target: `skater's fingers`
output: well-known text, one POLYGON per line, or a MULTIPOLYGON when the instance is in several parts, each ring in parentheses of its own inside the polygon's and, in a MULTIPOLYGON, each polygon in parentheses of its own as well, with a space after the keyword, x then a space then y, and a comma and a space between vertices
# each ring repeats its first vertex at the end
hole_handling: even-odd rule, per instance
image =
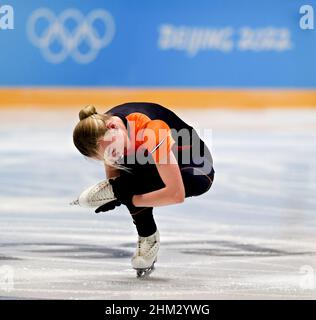
POLYGON ((120 205, 122 203, 118 202, 120 201, 115 200, 111 201, 99 207, 95 210, 95 213, 104 212, 115 209, 115 207, 120 205))
POLYGON ((103 205, 99 207, 95 210, 95 213, 105 212, 111 210, 115 208, 115 206, 113 207, 112 205, 111 207, 107 205, 103 205))

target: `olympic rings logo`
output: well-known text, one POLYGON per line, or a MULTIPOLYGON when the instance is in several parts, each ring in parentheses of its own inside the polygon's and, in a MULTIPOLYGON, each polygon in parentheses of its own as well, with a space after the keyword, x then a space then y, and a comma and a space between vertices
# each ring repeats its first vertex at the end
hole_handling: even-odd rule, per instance
POLYGON ((115 25, 114 20, 110 13, 102 9, 98 9, 91 11, 86 17, 78 9, 67 9, 57 16, 49 9, 45 8, 41 8, 34 11, 30 17, 27 24, 27 31, 29 39, 36 47, 40 48, 43 55, 46 60, 52 63, 58 64, 64 61, 70 56, 78 63, 82 64, 86 64, 95 60, 100 50, 109 45, 113 38, 115 33, 115 25), (83 45, 86 49, 82 50, 83 45), (71 29, 69 25, 72 25, 71 29))

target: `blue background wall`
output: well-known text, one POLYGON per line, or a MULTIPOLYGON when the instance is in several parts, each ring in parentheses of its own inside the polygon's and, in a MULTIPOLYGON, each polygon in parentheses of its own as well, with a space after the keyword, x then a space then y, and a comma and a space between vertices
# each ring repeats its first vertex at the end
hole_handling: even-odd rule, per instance
MULTIPOLYGON (((0 86, 101 86, 182 87, 213 87, 232 88, 255 87, 283 87, 316 88, 316 30, 300 30, 299 21, 301 16, 299 12, 300 5, 309 4, 316 5, 315 1, 310 2, 294 0, 173 0, 169 1, 127 0, 54 1, 40 0, 17 1, 0 1, 0 5, 8 4, 13 6, 15 17, 15 30, 0 30, 0 86), (93 10, 103 8, 112 15, 115 26, 114 37, 108 45, 98 51, 95 59, 88 63, 80 63, 69 54, 62 62, 52 63, 46 59, 41 49, 33 43, 28 35, 28 21, 36 9, 45 7, 49 9, 58 16, 65 10, 71 8, 79 9, 85 17, 93 10), (226 51, 213 48, 198 51, 193 55, 184 50, 170 48, 163 50, 159 44, 161 39, 160 29, 162 25, 169 25, 176 29, 182 27, 189 33, 193 30, 230 28, 232 33, 229 38, 232 46, 226 51), (242 37, 240 30, 247 26, 253 33, 268 28, 275 30, 274 45, 268 50, 260 46, 265 41, 271 41, 266 31, 260 31, 267 38, 255 41, 259 46, 259 50, 241 50, 239 43, 242 37), (286 40, 278 35, 280 29, 285 30, 286 40), (282 41, 289 44, 282 45, 282 41)), ((69 42, 73 38, 77 27, 73 21, 68 20, 63 28, 69 42)), ((44 19, 36 25, 36 33, 42 36, 47 32, 49 24, 44 19)), ((63 45, 56 37, 49 45, 49 49, 57 52, 63 45)), ((79 47, 82 52, 89 50, 89 45, 83 36, 79 47)), ((101 22, 94 25, 95 32, 101 34, 106 31, 101 22)))

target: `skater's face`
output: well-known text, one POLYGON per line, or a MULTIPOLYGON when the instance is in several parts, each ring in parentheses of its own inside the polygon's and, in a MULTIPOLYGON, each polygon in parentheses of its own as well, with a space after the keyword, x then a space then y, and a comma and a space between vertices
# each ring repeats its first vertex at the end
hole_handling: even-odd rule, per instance
POLYGON ((124 153, 128 142, 128 138, 126 129, 122 121, 118 117, 114 117, 106 124, 108 129, 108 130, 104 136, 100 138, 99 143, 99 153, 98 160, 103 160, 105 159, 111 163, 114 163, 118 161, 124 153))

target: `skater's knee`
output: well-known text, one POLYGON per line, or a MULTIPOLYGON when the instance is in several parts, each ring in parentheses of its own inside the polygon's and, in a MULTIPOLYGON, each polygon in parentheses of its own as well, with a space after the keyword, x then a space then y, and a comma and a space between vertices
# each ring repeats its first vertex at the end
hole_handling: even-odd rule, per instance
POLYGON ((206 174, 201 171, 199 172, 198 168, 194 168, 190 167, 188 168, 182 168, 181 171, 184 185, 185 189, 185 195, 186 197, 197 196, 202 194, 208 191, 211 187, 213 183, 214 177, 214 172, 213 172, 209 175, 206 174))

